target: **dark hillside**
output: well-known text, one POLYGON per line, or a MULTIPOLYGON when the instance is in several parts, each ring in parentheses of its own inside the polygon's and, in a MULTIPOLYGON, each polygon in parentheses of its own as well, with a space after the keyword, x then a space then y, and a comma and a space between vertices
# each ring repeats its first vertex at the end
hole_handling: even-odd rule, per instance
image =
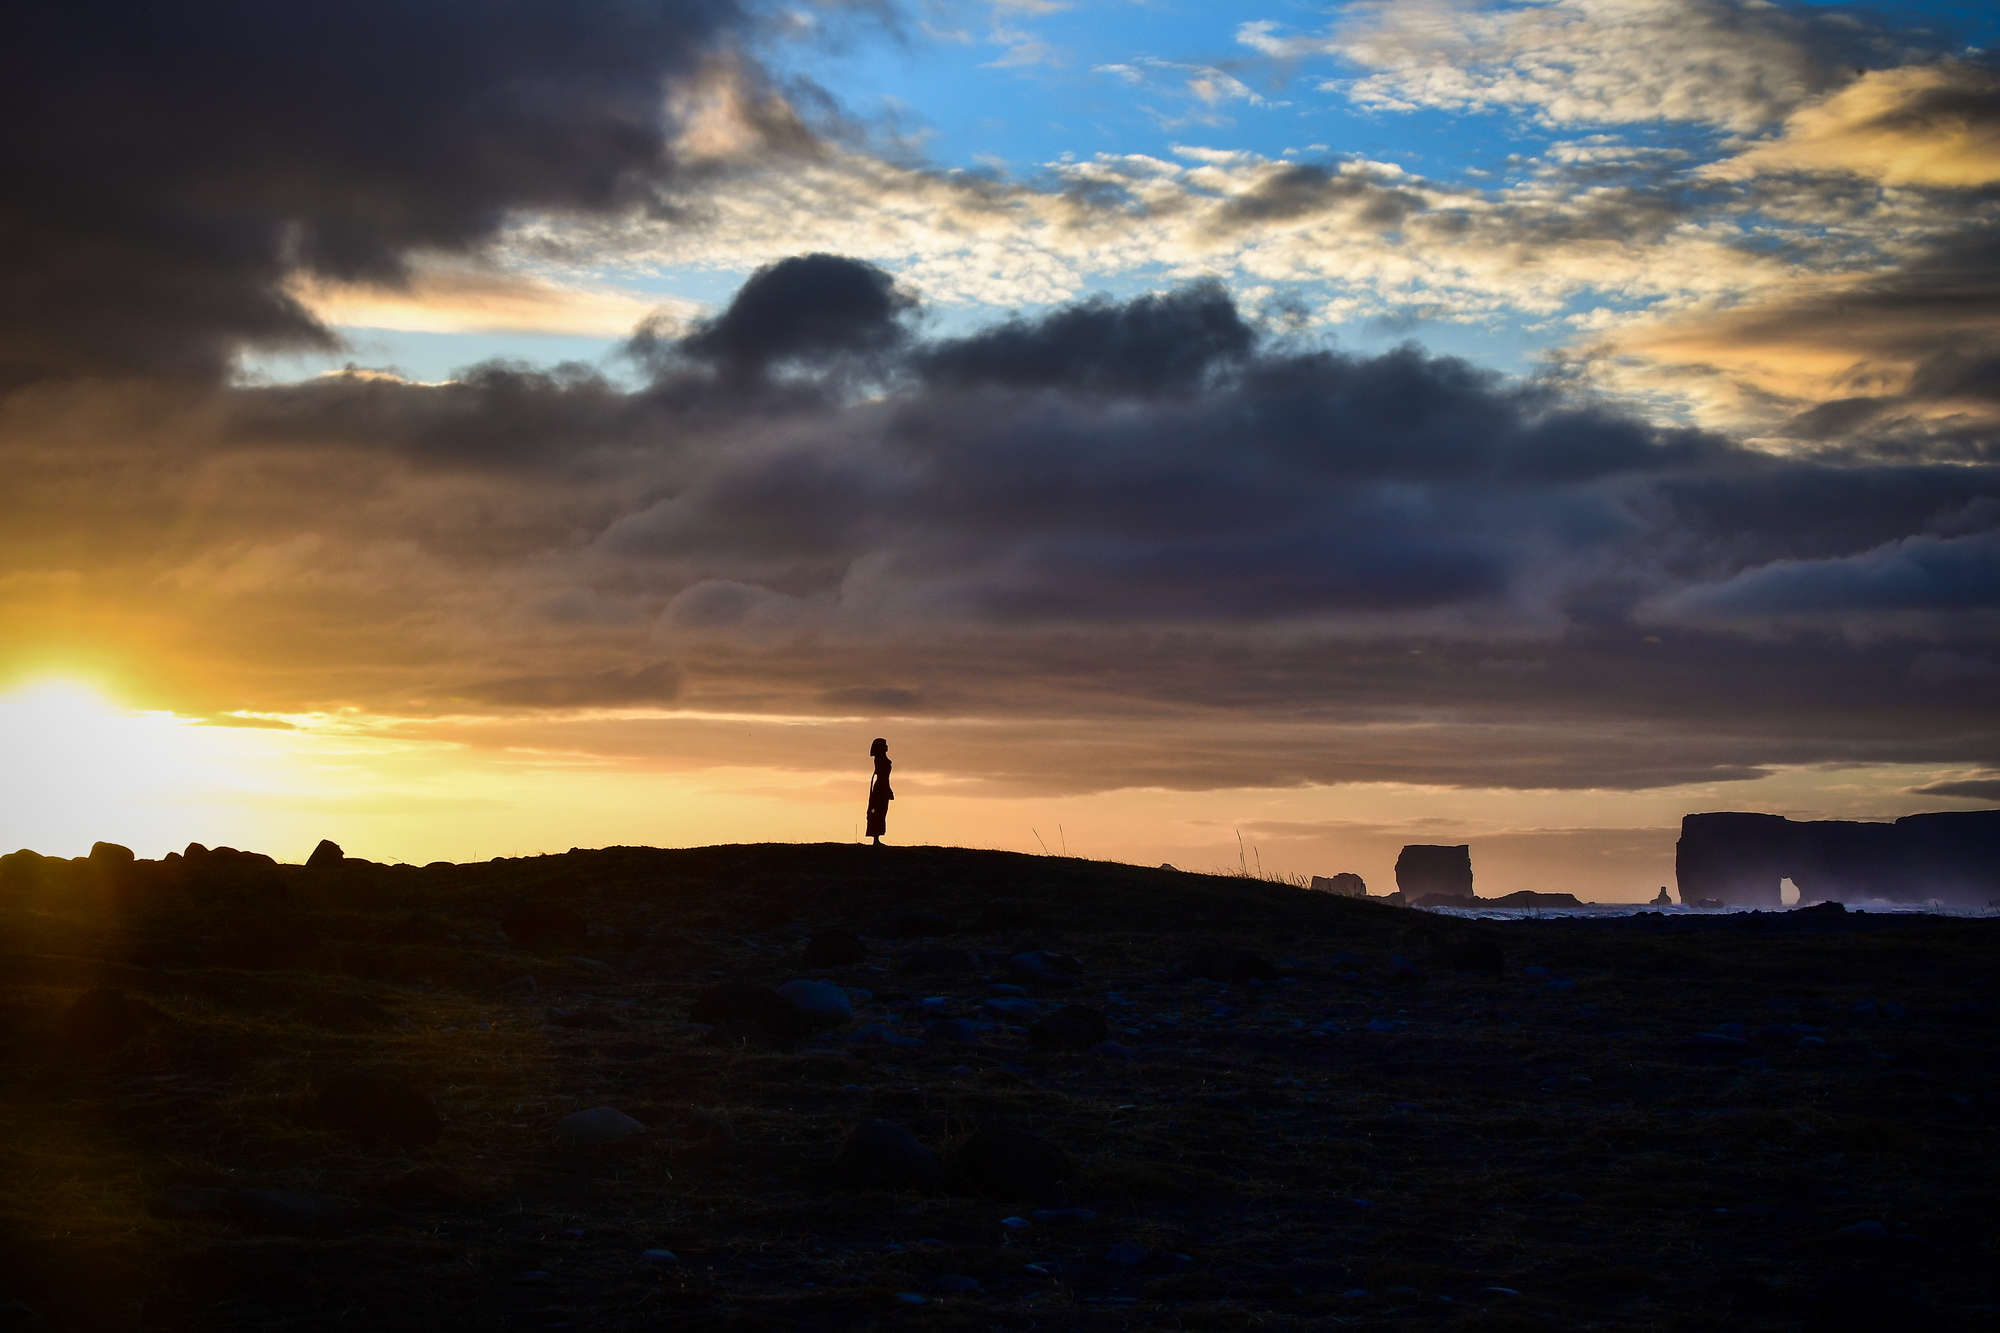
POLYGON ((1474 923, 1244 879, 966 850, 772 845, 663 851, 635 847, 419 869, 334 860, 312 870, 219 851, 163 863, 0 857, 0 1305, 18 1299, 55 1329, 1303 1329, 1985 1329, 2000 1298, 1993 1188, 2000 1136, 1993 979, 2000 922, 1836 912, 1474 923))

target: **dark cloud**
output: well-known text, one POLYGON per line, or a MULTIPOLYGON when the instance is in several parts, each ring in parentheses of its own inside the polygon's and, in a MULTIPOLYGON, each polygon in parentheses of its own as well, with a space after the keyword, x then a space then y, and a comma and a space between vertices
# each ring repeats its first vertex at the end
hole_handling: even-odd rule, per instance
MULTIPOLYGON (((39 613, 138 626, 166 587, 187 624, 171 651, 299 708, 353 703, 448 716, 482 707, 553 712, 661 704, 719 714, 924 719, 960 774, 1001 791, 1371 782, 1621 789, 1753 779, 1780 765, 1897 763, 1975 770, 2000 746, 2000 629, 1993 614, 2000 468, 1832 452, 1785 458, 1632 416, 1550 382, 1510 380, 1413 347, 1353 356, 1260 333, 1212 286, 1079 304, 956 338, 921 340, 880 271, 837 259, 763 274, 834 275, 836 318, 802 334, 746 296, 715 321, 783 374, 745 379, 725 356, 669 355, 654 382, 630 393, 587 372, 488 365, 439 386, 354 376, 226 393, 221 428, 196 414, 147 477, 148 509, 94 497, 94 476, 139 464, 63 434, 14 471, 23 483, 0 497, 1 542, 17 514, 68 562, 0 586, 0 632, 19 637, 39 613)), ((749 763, 762 740, 732 722, 671 760, 749 763)))
MULTIPOLYGON (((754 376, 786 361, 811 363, 884 351, 901 341, 906 334, 898 318, 915 307, 914 299, 898 290, 891 275, 871 264, 830 254, 816 253, 785 259, 758 269, 747 279, 725 310, 678 342, 681 353, 717 365, 732 377, 754 376)), ((642 356, 654 350, 653 338, 643 331, 634 347, 642 356)))
POLYGON ((681 692, 683 676, 678 665, 663 662, 633 669, 580 674, 519 676, 464 686, 453 693, 456 700, 513 707, 546 708, 583 708, 671 703, 681 692))
POLYGON ((1984 802, 2000 802, 2000 777, 1940 782, 1912 789, 1915 794, 1953 797, 1984 802))
POLYGON ((1015 320, 971 336, 934 345, 916 360, 919 372, 934 383, 958 386, 991 385, 1017 389, 1054 388, 1119 395, 1190 394, 1201 390, 1212 372, 1240 362, 1250 351, 1256 337, 1221 284, 1210 281, 1121 303, 1101 297, 1065 307, 1034 321, 1015 320))
POLYGON ((271 5, 254 0, 20 0, 0 23, 0 172, 8 181, 0 231, 0 388, 46 378, 135 375, 215 376, 240 347, 327 347, 332 339, 284 290, 293 273, 395 283, 412 249, 463 250, 489 237, 511 209, 598 210, 637 200, 675 168, 663 109, 667 88, 733 46, 750 22, 737 0, 354 0, 271 5))

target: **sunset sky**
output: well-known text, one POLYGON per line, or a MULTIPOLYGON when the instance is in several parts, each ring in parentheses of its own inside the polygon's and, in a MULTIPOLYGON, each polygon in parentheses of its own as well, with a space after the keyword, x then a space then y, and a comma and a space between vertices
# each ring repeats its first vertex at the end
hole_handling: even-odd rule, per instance
POLYGON ((460 860, 592 846, 856 838, 875 735, 898 764, 889 839, 1287 874, 1359 871, 1380 894, 1404 842, 1470 842, 1480 894, 1535 888, 1636 900, 1669 883, 1680 815, 1707 809, 1863 819, 2000 805, 2000 109, 2000 9, 1961 2, 1871 8, 1710 0, 1544 0, 1534 3, 729 3, 725 0, 194 0, 172 5, 22 0, 0 22, 0 731, 0 844, 75 856, 103 837, 156 856, 196 839, 302 859, 322 836, 372 860, 460 860))

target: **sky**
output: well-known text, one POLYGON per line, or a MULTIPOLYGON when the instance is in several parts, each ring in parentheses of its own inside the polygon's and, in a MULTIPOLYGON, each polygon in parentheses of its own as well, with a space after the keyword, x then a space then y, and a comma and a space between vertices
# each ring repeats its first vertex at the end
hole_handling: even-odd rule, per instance
POLYGON ((1992 7, 1949 2, 1884 8, 1707 0, 1284 4, 429 0, 155 5, 28 0, 1 17, 0 211, 0 842, 74 856, 102 837, 154 856, 198 839, 302 859, 322 836, 372 860, 470 859, 604 845, 857 838, 875 735, 898 764, 889 838, 1287 876, 1357 871, 1381 894, 1405 842, 1470 843, 1481 895, 1531 888, 1634 901, 1669 883, 1679 817, 1718 808, 1868 819, 2000 804, 2000 70, 1992 7))

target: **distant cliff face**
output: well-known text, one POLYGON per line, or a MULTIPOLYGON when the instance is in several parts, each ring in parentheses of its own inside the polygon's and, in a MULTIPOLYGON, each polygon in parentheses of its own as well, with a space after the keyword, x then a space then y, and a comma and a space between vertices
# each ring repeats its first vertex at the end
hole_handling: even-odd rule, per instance
POLYGON ((1683 902, 1715 900, 1734 906, 1780 906, 1780 879, 1789 878, 1799 887, 1802 903, 1826 900, 1912 902, 1936 900, 1963 906, 1981 906, 2000 896, 2000 810, 1911 815, 1890 823, 1850 821, 1795 822, 1776 815, 1730 812, 1686 815, 1677 849, 1677 873, 1683 902))
POLYGON ((1411 900, 1428 893, 1470 898, 1473 894, 1473 879, 1468 845, 1405 845, 1394 867, 1398 889, 1411 900))

